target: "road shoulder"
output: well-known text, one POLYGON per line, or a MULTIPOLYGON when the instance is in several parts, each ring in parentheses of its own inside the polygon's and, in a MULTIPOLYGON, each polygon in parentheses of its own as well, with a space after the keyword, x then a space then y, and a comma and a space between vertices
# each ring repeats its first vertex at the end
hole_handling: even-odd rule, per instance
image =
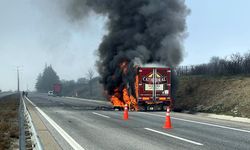
POLYGON ((40 139, 44 149, 49 150, 60 150, 62 149, 57 142, 48 129, 40 117, 40 116, 37 111, 33 105, 26 101, 26 105, 28 110, 30 114, 34 125, 36 129, 38 135, 40 139))
MULTIPOLYGON (((250 123, 250 118, 237 117, 226 115, 221 115, 210 113, 194 113, 196 114, 192 114, 200 117, 212 118, 213 119, 217 119, 231 121, 245 123, 250 123)), ((178 114, 178 112, 175 112, 173 113, 178 114)), ((188 113, 181 113, 184 114, 190 114, 188 113)))

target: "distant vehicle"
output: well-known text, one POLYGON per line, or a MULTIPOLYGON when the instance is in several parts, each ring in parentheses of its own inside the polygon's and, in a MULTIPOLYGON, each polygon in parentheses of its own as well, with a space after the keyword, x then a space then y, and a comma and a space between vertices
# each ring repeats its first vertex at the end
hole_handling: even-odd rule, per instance
POLYGON ((54 96, 53 91, 48 91, 48 96, 53 96, 53 94, 54 96))
POLYGON ((61 96, 62 86, 61 84, 57 83, 53 85, 53 92, 54 96, 61 96))
POLYGON ((146 67, 145 67, 139 67, 138 70, 138 85, 137 96, 138 94, 137 100, 139 107, 144 107, 144 110, 161 110, 166 109, 166 106, 170 106, 171 104, 171 69, 169 68, 146 67))

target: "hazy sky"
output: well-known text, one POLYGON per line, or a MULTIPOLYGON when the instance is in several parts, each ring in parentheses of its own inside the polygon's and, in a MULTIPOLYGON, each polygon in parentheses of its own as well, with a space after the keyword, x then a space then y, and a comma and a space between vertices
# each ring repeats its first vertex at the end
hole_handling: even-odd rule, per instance
MULTIPOLYGON (((65 10, 58 8, 64 8, 61 2, 66 0, 50 0, 0 0, 0 89, 5 90, 16 90, 16 66, 20 66, 21 89, 29 88, 33 90, 38 75, 44 68, 45 64, 51 64, 61 79, 72 80, 76 80, 77 78, 84 77, 88 68, 93 68, 96 60, 95 51, 101 41, 102 37, 105 33, 105 17, 92 14, 86 18, 79 24, 74 23, 67 17, 65 10)), ((250 22, 249 18, 250 10, 250 1, 246 0, 187 0, 186 2, 192 13, 187 17, 188 35, 184 43, 185 49, 185 53, 184 60, 181 65, 186 65, 204 63, 208 62, 211 56, 218 56, 223 57, 236 52, 245 53, 250 49, 250 22)))

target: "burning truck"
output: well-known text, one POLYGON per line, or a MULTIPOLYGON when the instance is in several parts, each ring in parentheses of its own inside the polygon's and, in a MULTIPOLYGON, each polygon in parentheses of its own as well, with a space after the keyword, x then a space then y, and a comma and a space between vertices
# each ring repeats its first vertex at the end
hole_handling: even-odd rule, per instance
POLYGON ((147 67, 149 68, 142 67, 146 64, 159 64, 173 68, 177 67, 181 63, 183 59, 184 48, 183 41, 187 36, 186 27, 186 18, 190 11, 187 7, 184 0, 74 0, 72 1, 67 1, 67 12, 74 23, 79 22, 82 26, 82 20, 88 16, 99 15, 104 16, 105 24, 108 32, 104 35, 96 53, 98 57, 96 64, 99 73, 101 77, 101 83, 103 86, 105 94, 115 107, 123 108, 125 104, 129 104, 131 108, 135 109, 146 108, 156 105, 162 107, 171 103, 171 97, 170 92, 174 93, 174 86, 170 87, 170 68, 147 67), (138 66, 133 65, 138 64, 138 66))
MULTIPOLYGON (((111 102, 114 106, 115 109, 123 109, 126 103, 130 109, 135 110, 163 110, 167 108, 165 107, 171 105, 171 68, 155 67, 143 67, 135 66, 134 69, 134 79, 132 83, 128 82, 123 85, 121 89, 115 88, 113 95, 109 97, 111 102)), ((128 73, 127 63, 122 63, 120 66, 124 75, 128 73)))

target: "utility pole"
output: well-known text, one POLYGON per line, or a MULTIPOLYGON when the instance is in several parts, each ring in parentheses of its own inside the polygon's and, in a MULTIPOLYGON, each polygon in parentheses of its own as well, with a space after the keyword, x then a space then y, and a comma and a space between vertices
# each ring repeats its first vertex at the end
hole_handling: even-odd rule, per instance
POLYGON ((20 92, 20 90, 19 85, 20 87, 19 78, 19 67, 17 65, 17 91, 20 92))

